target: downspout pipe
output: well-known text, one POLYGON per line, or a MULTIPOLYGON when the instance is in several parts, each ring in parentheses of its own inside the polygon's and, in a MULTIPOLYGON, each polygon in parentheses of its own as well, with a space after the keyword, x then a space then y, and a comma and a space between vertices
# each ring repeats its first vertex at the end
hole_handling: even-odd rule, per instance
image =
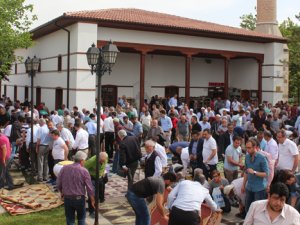
POLYGON ((70 30, 66 29, 66 28, 61 26, 56 23, 59 21, 55 21, 54 23, 55 25, 68 33, 68 41, 67 58, 67 100, 66 105, 69 110, 69 98, 70 94, 69 96, 70 86, 70 30))

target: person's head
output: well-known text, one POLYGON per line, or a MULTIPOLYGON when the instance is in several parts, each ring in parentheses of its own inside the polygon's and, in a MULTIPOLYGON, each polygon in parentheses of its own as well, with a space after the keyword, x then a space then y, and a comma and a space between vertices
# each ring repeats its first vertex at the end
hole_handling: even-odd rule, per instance
POLYGON ((234 137, 233 135, 232 141, 233 139, 233 144, 234 148, 238 148, 241 144, 242 142, 242 138, 240 136, 236 135, 234 137))
POLYGON ((215 117, 215 121, 218 122, 220 122, 221 118, 221 117, 218 113, 215 117))
POLYGON ((255 140, 251 139, 247 141, 246 145, 246 149, 249 155, 251 156, 255 154, 256 152, 256 144, 255 140))
POLYGON ((157 128, 158 126, 158 121, 155 119, 153 119, 151 123, 151 125, 153 128, 157 128))
POLYGON ((192 131, 191 136, 191 138, 195 141, 197 141, 199 139, 199 135, 200 136, 198 131, 192 131))
POLYGON ((181 155, 182 151, 182 147, 178 146, 177 148, 176 146, 176 153, 179 155, 181 155))
POLYGON ((134 117, 133 115, 131 120, 134 125, 138 120, 137 116, 134 115, 134 117))
POLYGON ((76 123, 75 121, 74 127, 77 132, 81 127, 83 125, 81 123, 77 121, 76 123))
POLYGON ((287 185, 291 185, 295 183, 296 182, 296 178, 293 172, 289 170, 281 170, 278 175, 278 181, 283 183, 287 185))
POLYGON ((106 162, 108 158, 108 154, 105 152, 100 152, 99 157, 99 163, 102 164, 106 162))
POLYGON ((119 125, 120 120, 118 118, 114 118, 113 121, 114 125, 119 125))
POLYGON ((257 136, 258 141, 261 142, 263 140, 264 136, 264 132, 262 131, 258 131, 257 136))
POLYGON ((61 132, 63 128, 64 127, 62 123, 58 123, 56 126, 57 130, 61 132))
POLYGON ((227 124, 228 122, 226 118, 223 118, 221 121, 221 123, 223 127, 227 127, 227 124))
POLYGON ((268 197, 268 206, 272 211, 277 212, 281 212, 285 204, 285 203, 289 196, 289 191, 286 185, 280 182, 274 183, 276 184, 271 185, 270 190, 268 197))
POLYGON ((54 123, 52 121, 48 121, 47 125, 49 130, 53 130, 54 128, 54 123))
POLYGON ((80 163, 83 167, 84 162, 86 159, 87 158, 87 154, 86 153, 82 151, 79 151, 75 154, 74 159, 75 163, 80 163))
POLYGON ((265 131, 264 134, 264 138, 267 142, 268 141, 272 138, 272 135, 270 131, 265 131))
POLYGON ((221 175, 219 171, 218 170, 214 170, 211 172, 211 176, 214 182, 219 183, 220 183, 222 178, 221 179, 221 175))
POLYGON ((193 115, 191 118, 191 122, 192 124, 196 124, 197 122, 197 116, 193 115))
POLYGON ((42 126, 46 124, 46 120, 44 118, 40 118, 42 119, 39 119, 39 125, 42 126))
POLYGON ((259 108, 259 109, 258 113, 260 117, 263 116, 264 112, 264 108, 259 108))
POLYGON ((203 118, 203 123, 209 122, 208 121, 208 119, 205 115, 203 118))
POLYGON ((127 136, 127 132, 126 131, 122 129, 123 130, 118 131, 118 135, 121 140, 122 140, 127 136))
POLYGON ((163 109, 160 111, 161 117, 165 117, 166 115, 166 111, 163 109))
POLYGON ((90 120, 91 119, 92 120, 96 120, 96 115, 92 113, 89 115, 90 120))
POLYGON ((234 125, 231 123, 229 123, 227 127, 228 129, 228 131, 231 135, 233 133, 234 129, 234 125))
POLYGON ((186 115, 184 114, 183 113, 180 117, 181 122, 185 122, 186 120, 186 115))
POLYGON ((283 144, 287 137, 286 138, 286 134, 284 130, 281 130, 277 132, 277 139, 279 143, 279 144, 283 144))
POLYGON ((145 143, 145 149, 147 154, 151 154, 154 150, 155 144, 155 142, 151 140, 147 140, 145 143))
POLYGON ((170 172, 168 172, 162 175, 162 176, 166 186, 170 186, 172 183, 176 182, 177 178, 175 174, 170 172))
POLYGON ((57 140, 60 136, 60 134, 58 130, 53 130, 51 131, 51 135, 53 139, 53 140, 57 140))
POLYGON ((207 140, 211 137, 211 133, 210 129, 206 128, 208 129, 204 129, 202 133, 203 138, 207 140))

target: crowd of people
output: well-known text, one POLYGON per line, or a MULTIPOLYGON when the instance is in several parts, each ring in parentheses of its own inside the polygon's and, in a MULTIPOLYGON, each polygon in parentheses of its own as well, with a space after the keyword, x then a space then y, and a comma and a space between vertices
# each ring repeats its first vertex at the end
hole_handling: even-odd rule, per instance
POLYGON ((0 188, 14 189, 9 170, 15 155, 19 155, 18 168, 33 175, 38 182, 47 182, 57 186, 58 191, 63 194, 65 203, 67 224, 74 222, 74 209, 77 213, 79 224, 84 224, 85 216, 85 194, 87 189, 90 216, 94 216, 94 189, 96 177, 96 163, 99 163, 99 202, 105 202, 105 184, 109 178, 107 172, 115 173, 128 179, 128 191, 126 196, 136 215, 136 224, 150 225, 150 217, 145 200, 156 194, 156 203, 161 216, 171 225, 182 224, 188 220, 190 224, 200 224, 201 205, 204 201, 214 211, 231 212, 231 207, 239 207, 239 212, 236 216, 245 220, 245 224, 268 224, 284 220, 284 224, 300 224, 300 196, 298 168, 299 161, 300 107, 279 101, 276 105, 265 102, 259 105, 256 101, 234 100, 215 98, 207 106, 194 102, 193 106, 179 102, 178 95, 172 97, 161 102, 155 95, 149 103, 145 102, 140 112, 122 96, 115 107, 103 107, 100 118, 96 109, 89 110, 85 109, 80 110, 75 106, 70 110, 64 105, 59 109, 50 111, 43 102, 31 112, 30 102, 13 102, 4 95, 0 101, 0 123, 1 171, 0 188), (97 119, 100 119, 100 139, 101 145, 99 162, 96 162, 97 119), (76 161, 73 165, 65 166, 57 176, 53 171, 54 165, 67 160, 76 161), (139 181, 135 180, 136 171, 140 165, 144 170, 145 178, 139 181), (164 207, 164 191, 169 193, 167 206, 171 214, 166 214, 164 207), (31 122, 33 123, 33 143, 31 139, 31 122), (32 112, 34 120, 30 121, 32 112))

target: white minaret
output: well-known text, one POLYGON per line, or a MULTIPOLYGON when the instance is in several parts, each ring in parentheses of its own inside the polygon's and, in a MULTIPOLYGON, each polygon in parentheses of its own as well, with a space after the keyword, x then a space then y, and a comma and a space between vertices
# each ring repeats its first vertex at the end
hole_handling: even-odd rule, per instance
MULTIPOLYGON (((273 76, 272 80, 263 79, 263 89, 270 90, 269 89, 268 84, 272 83, 273 87, 274 93, 273 99, 277 99, 272 103, 274 103, 278 100, 282 100, 284 101, 288 100, 288 93, 289 71, 289 63, 288 65, 289 57, 289 52, 287 44, 275 44, 274 49, 269 52, 270 56, 267 62, 266 59, 263 66, 263 73, 267 76, 273 76)), ((283 37, 279 29, 277 18, 277 0, 257 0, 257 22, 255 31, 266 34, 268 34, 283 37)))
POLYGON ((282 36, 282 35, 279 29, 277 19, 277 0, 257 0, 257 22, 256 31, 263 33, 270 34, 278 36, 282 36))

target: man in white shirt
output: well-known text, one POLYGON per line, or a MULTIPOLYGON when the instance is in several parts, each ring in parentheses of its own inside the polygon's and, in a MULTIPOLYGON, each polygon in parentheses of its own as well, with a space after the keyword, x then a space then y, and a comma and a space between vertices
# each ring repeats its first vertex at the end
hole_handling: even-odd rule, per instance
POLYGON ((166 148, 156 142, 155 145, 154 149, 155 149, 156 152, 160 158, 161 159, 162 167, 167 167, 168 165, 168 161, 167 161, 168 159, 165 149, 166 148))
POLYGON ((209 129, 204 129, 202 135, 204 139, 202 155, 203 155, 203 163, 204 165, 202 169, 207 180, 209 177, 211 178, 210 172, 217 169, 216 166, 218 162, 217 147, 217 145, 215 139, 213 138, 209 129))
POLYGON ((60 136, 60 134, 58 130, 54 130, 50 132, 53 139, 53 143, 52 154, 54 161, 54 165, 61 161, 67 160, 68 155, 68 151, 69 151, 67 146, 63 139, 60 136))
POLYGON ((296 225, 300 224, 300 215, 295 208, 285 203, 289 196, 289 191, 286 185, 282 183, 276 183, 271 186, 269 195, 267 200, 261 200, 253 202, 248 212, 245 220, 243 225, 264 225, 268 224, 277 225, 296 225))
POLYGON ((205 116, 204 116, 202 121, 199 122, 199 123, 201 127, 201 129, 202 131, 206 129, 210 129, 211 127, 210 123, 208 122, 208 118, 205 116))
POLYGON ((175 186, 171 192, 168 197, 168 202, 167 206, 170 210, 169 221, 169 225, 181 225, 185 224, 192 225, 199 225, 201 220, 200 216, 201 214, 201 204, 205 201, 213 211, 218 211, 216 203, 212 199, 209 193, 209 191, 200 184, 200 174, 195 172, 194 177, 194 181, 186 180, 180 182, 175 186))
POLYGON ((265 131, 264 134, 264 138, 266 141, 266 145, 264 151, 269 153, 270 155, 271 153, 272 159, 272 160, 276 161, 278 158, 278 147, 277 143, 272 137, 272 136, 271 132, 267 131, 265 131))
MULTIPOLYGON (((95 114, 90 114, 89 116, 90 120, 85 125, 89 134, 89 137, 88 142, 90 155, 91 157, 95 155, 96 151, 96 145, 97 127, 97 123, 95 114)), ((101 118, 100 119, 100 143, 102 143, 104 138, 103 129, 103 122, 101 118)))
POLYGON ((74 127, 77 132, 76 131, 76 136, 74 144, 72 148, 75 149, 79 150, 77 151, 82 151, 88 154, 88 132, 81 128, 82 124, 80 123, 75 123, 74 127))
POLYGON ((189 165, 190 161, 189 151, 188 148, 190 147, 187 147, 183 148, 179 146, 176 148, 176 152, 179 156, 180 154, 181 163, 182 161, 183 171, 182 170, 183 177, 185 177, 187 173, 187 169, 189 165))
POLYGON ((69 150, 72 150, 73 145, 75 141, 73 136, 70 130, 64 127, 62 123, 58 123, 56 126, 59 132, 60 132, 60 136, 65 142, 68 147, 69 150))
POLYGON ((278 149, 279 155, 277 160, 276 161, 275 168, 278 170, 290 170, 294 173, 297 169, 298 165, 298 160, 299 152, 296 144, 292 141, 287 138, 284 130, 282 130, 277 133, 277 138, 279 145, 278 149))
POLYGON ((104 135, 105 143, 105 150, 107 153, 110 161, 112 161, 113 157, 114 146, 115 134, 115 130, 114 126, 113 119, 116 115, 116 112, 110 112, 108 117, 104 119, 103 124, 104 135))

